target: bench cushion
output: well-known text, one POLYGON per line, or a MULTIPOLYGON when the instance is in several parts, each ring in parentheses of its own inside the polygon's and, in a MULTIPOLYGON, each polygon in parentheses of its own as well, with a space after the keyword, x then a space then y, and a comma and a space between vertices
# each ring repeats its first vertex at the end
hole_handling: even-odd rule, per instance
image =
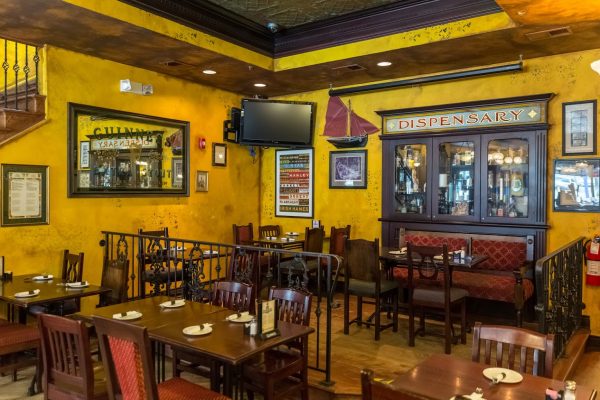
POLYGON ((472 254, 485 255, 489 258, 476 267, 480 269, 508 271, 512 271, 517 269, 526 263, 526 255, 527 251, 525 242, 488 240, 472 239, 472 254))

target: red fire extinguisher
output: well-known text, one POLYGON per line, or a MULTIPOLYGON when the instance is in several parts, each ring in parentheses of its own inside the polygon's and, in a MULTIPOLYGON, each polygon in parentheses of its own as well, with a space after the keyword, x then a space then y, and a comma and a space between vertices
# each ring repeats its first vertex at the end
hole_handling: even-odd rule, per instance
POLYGON ((585 254, 587 261, 586 284, 596 286, 600 286, 600 235, 596 235, 593 239, 587 241, 585 245, 586 246, 586 250, 585 254))

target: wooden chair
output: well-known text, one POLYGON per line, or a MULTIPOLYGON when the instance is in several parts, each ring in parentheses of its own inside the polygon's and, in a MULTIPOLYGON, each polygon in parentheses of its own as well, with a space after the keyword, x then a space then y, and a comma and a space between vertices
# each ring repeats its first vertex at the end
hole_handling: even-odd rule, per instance
POLYGON ((145 399, 149 400, 168 399, 199 399, 216 400, 229 399, 225 396, 180 378, 175 377, 157 384, 155 380, 155 371, 147 328, 125 322, 99 317, 94 317, 94 323, 98 336, 102 358, 106 374, 109 399, 145 399))
MULTIPOLYGON (((63 250, 63 263, 61 273, 61 279, 65 282, 81 282, 83 274, 84 253, 80 252, 79 254, 70 253, 68 249, 63 250)), ((49 313, 59 315, 66 315, 75 313, 80 311, 80 298, 75 299, 70 299, 58 302, 55 302, 44 305, 35 305, 29 308, 29 313, 36 316, 42 313, 49 313)))
POLYGON ((375 340, 379 340, 381 331, 391 326, 396 333, 398 327, 398 299, 399 289, 397 281, 386 279, 381 267, 379 259, 379 240, 369 241, 362 239, 346 240, 345 247, 346 257, 343 262, 344 274, 344 334, 349 334, 349 325, 356 322, 359 327, 363 324, 375 327, 375 340), (363 321, 362 313, 363 297, 374 299, 370 303, 375 305, 374 323, 369 320, 363 321), (392 304, 392 322, 385 325, 381 325, 382 300, 387 300, 392 304), (355 295, 357 299, 357 316, 350 321, 350 295, 355 295))
POLYGON ((32 385, 29 390, 30 395, 34 394, 37 385, 37 391, 41 390, 41 357, 39 357, 40 335, 38 329, 25 325, 13 323, 0 319, 0 373, 3 374, 7 372, 11 372, 13 382, 17 380, 17 370, 23 367, 37 364, 37 370, 32 385), (22 353, 31 350, 35 351, 37 354, 36 360, 30 360, 20 357, 22 353))
MULTIPOLYGON (((343 259, 345 255, 345 244, 346 240, 350 239, 351 226, 347 224, 347 226, 339 228, 331 227, 330 237, 330 241, 329 254, 333 254, 339 256, 343 259)), ((334 277, 334 280, 336 280, 338 275, 342 272, 336 262, 335 264, 332 264, 332 273, 334 277)), ((327 269, 327 259, 322 259, 322 267, 327 269)))
POLYGON ((453 325, 453 310, 460 306, 461 333, 460 337, 461 343, 466 344, 466 298, 469 294, 465 289, 452 287, 452 270, 448 262, 448 252, 446 244, 441 247, 431 246, 415 246, 407 242, 408 274, 407 284, 408 292, 409 324, 409 346, 414 346, 416 333, 425 333, 425 312, 433 310, 443 314, 444 322, 445 354, 451 354, 451 345, 455 340, 453 325), (420 311, 420 324, 419 329, 415 331, 415 312, 418 307, 420 311), (442 259, 438 260, 440 255, 442 259))
POLYGON ((261 238, 268 237, 277 237, 281 236, 281 230, 279 225, 265 225, 263 226, 259 226, 259 235, 261 238))
POLYGON ((373 371, 368 369, 363 369, 361 372, 361 384, 362 400, 426 400, 423 397, 413 394, 407 389, 394 387, 384 379, 375 377, 373 371))
POLYGON ((239 225, 233 224, 233 234, 234 244, 243 245, 253 245, 253 224, 248 222, 248 225, 239 225))
MULTIPOLYGON (((259 357, 243 365, 243 388, 247 390, 249 399, 254 399, 254 393, 260 393, 267 400, 284 397, 289 393, 300 390, 302 400, 308 400, 308 383, 307 366, 305 360, 307 345, 306 341, 290 342, 287 347, 268 350, 259 357)), ((308 326, 310 321, 311 307, 311 294, 293 289, 285 288, 271 288, 269 292, 269 300, 276 299, 279 320, 308 326)))
MULTIPOLYGON (((181 373, 185 371, 210 378, 212 387, 218 387, 222 380, 220 366, 214 360, 204 356, 191 353, 183 349, 176 347, 172 347, 173 373, 174 377, 179 377, 181 373)), ((252 313, 254 309, 253 286, 245 283, 232 281, 220 281, 215 284, 213 292, 212 304, 230 309, 238 312, 247 311, 252 313)))
POLYGON ((154 294, 158 294, 158 289, 162 283, 167 282, 169 268, 167 255, 166 243, 165 239, 169 237, 168 227, 164 227, 156 230, 148 230, 146 231, 141 228, 138 229, 138 235, 145 236, 139 238, 138 245, 138 252, 139 266, 138 270, 139 288, 139 293, 141 297, 145 297, 148 282, 154 287, 154 294), (155 271, 149 270, 148 266, 152 266, 156 264, 164 265, 164 272, 155 273, 155 271))
POLYGON ((105 306, 122 303, 128 300, 129 259, 120 259, 110 260, 105 258, 103 265, 103 268, 101 280, 101 287, 111 288, 111 292, 100 294, 100 301, 98 306, 105 306))
POLYGON ((554 334, 548 335, 518 327, 494 325, 483 325, 476 321, 473 333, 472 360, 476 362, 483 362, 492 366, 492 360, 495 360, 494 366, 505 367, 525 373, 552 378, 553 374, 554 340, 554 334), (515 363, 518 356, 518 370, 515 363), (482 345, 485 350, 482 355, 481 349, 482 345), (491 350, 495 349, 495 356, 491 350))
POLYGON ((45 398, 50 400, 93 399, 107 399, 106 382, 102 366, 94 364, 91 357, 90 345, 87 327, 80 321, 48 314, 41 314, 38 318, 38 326, 41 338, 42 358, 44 373, 42 383, 45 398))

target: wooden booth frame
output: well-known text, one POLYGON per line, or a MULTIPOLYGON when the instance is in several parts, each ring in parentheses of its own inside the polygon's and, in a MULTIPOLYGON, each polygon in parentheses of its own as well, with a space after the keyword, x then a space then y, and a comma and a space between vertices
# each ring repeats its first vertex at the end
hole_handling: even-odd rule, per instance
POLYGON ((49 223, 48 188, 48 166, 35 165, 1 164, 2 188, 2 203, 1 226, 41 225, 49 223))
POLYGON ((275 165, 276 182, 275 185, 275 215, 278 217, 289 217, 312 218, 314 210, 314 152, 312 148, 309 149, 283 150, 276 150, 275 165))

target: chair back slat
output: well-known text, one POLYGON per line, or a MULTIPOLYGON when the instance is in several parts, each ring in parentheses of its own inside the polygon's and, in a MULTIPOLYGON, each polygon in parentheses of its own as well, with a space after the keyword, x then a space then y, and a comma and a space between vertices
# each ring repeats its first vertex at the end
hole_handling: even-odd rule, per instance
POLYGON ((232 281, 220 281, 215 284, 213 295, 212 304, 240 312, 243 311, 248 311, 253 312, 252 304, 253 300, 252 296, 253 294, 252 286, 245 283, 232 281))
POLYGON ((474 328, 472 354, 472 361, 480 362, 482 343, 484 347, 483 361, 487 364, 491 364, 492 356, 492 347, 495 343, 495 366, 504 367, 504 354, 507 353, 507 359, 506 368, 521 371, 552 378, 554 342, 554 334, 547 335, 522 328, 496 325, 483 325, 477 321, 474 328))
POLYGON ((105 257, 101 280, 101 287, 110 288, 110 292, 101 295, 100 300, 100 305, 103 306, 121 303, 127 301, 129 270, 129 260, 120 258, 113 260, 106 259, 105 257))
POLYGON ((94 373, 90 350, 88 331, 84 324, 80 321, 49 314, 40 314, 38 318, 38 325, 42 342, 42 358, 44 370, 44 386, 49 392, 71 393, 71 398, 92 398, 94 394, 94 373))
POLYGON ((379 281, 381 274, 379 256, 379 240, 370 241, 362 239, 346 240, 345 247, 344 272, 346 280, 353 279, 375 282, 379 281))
POLYGON ((323 226, 316 228, 305 228, 305 238, 303 250, 308 252, 323 253, 323 243, 325 235, 323 226))
POLYGON ((63 260, 62 275, 62 279, 69 282, 81 282, 83 274, 83 269, 84 253, 80 252, 79 254, 71 254, 68 250, 64 250, 63 260))
POLYGON ((312 297, 310 293, 290 288, 280 288, 272 287, 269 291, 269 299, 271 300, 275 299, 277 303, 278 315, 279 320, 307 326, 310 324, 311 306, 312 297))
POLYGON ((252 244, 253 240, 253 225, 251 222, 246 225, 239 225, 233 224, 233 234, 234 244, 244 245, 252 244))
POLYGON ((346 240, 350 239, 350 232, 352 226, 348 225, 345 227, 338 228, 334 227, 331 228, 330 239, 330 244, 329 253, 343 257, 344 257, 345 244, 346 240))
POLYGON ((279 237, 281 234, 281 229, 279 225, 265 225, 263 226, 259 226, 259 235, 261 238, 268 237, 279 237))

